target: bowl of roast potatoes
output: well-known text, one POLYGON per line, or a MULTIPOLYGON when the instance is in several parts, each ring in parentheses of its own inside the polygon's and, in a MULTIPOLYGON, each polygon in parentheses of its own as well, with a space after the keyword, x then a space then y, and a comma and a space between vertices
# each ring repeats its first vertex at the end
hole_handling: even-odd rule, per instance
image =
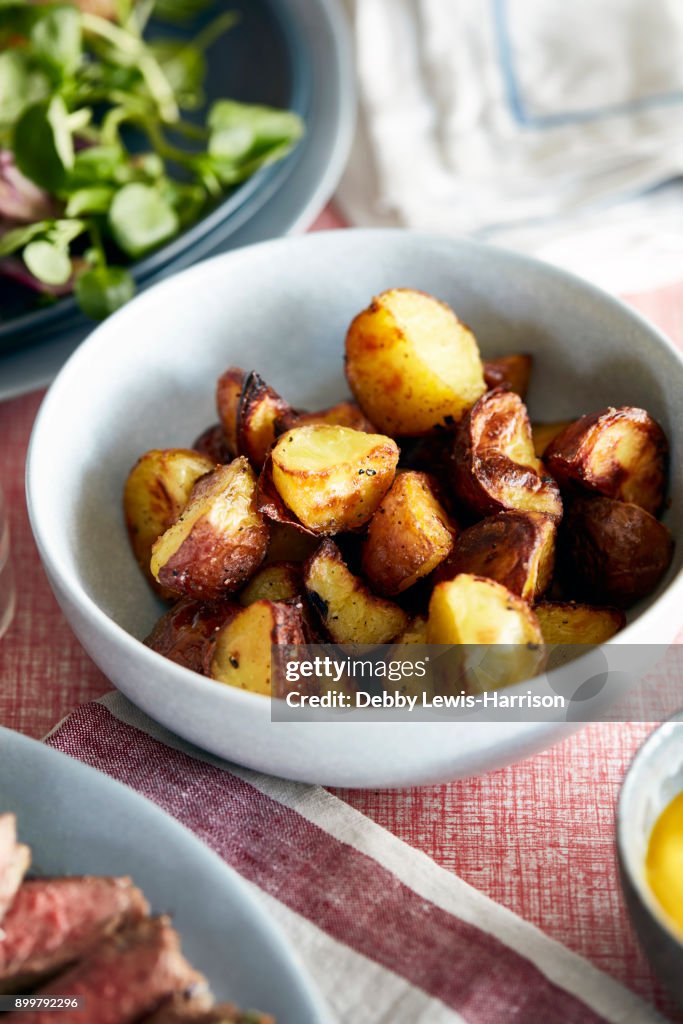
MULTIPOLYGON (((114 682, 148 713, 202 747, 255 767, 313 781, 396 785, 486 769, 549 741, 549 727, 533 723, 471 727, 459 722, 401 723, 413 738, 398 760, 386 732, 367 723, 273 723, 269 698, 286 696, 271 670, 271 645, 519 645, 535 650, 566 644, 575 656, 604 643, 667 644, 678 630, 676 561, 678 404, 683 376, 679 354, 660 334, 616 301, 551 267, 484 247, 398 232, 341 232, 273 243, 212 260, 152 290, 97 330, 61 372, 37 423, 28 472, 32 523, 51 582, 78 636, 114 682)), ((497 685, 519 685, 519 675, 497 685)))

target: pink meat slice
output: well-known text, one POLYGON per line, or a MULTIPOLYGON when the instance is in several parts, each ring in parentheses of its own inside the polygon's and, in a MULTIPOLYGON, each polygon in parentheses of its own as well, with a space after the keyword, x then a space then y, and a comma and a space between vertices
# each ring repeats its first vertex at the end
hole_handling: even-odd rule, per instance
POLYGON ((74 877, 70 878, 28 880, 23 884, 4 920, 0 934, 0 991, 20 991, 76 961, 104 938, 123 926, 141 920, 149 911, 143 893, 127 878, 74 877))
POLYGON ((174 993, 206 988, 206 980, 182 957, 179 938, 166 916, 144 920, 102 941, 89 955, 48 984, 44 993, 51 996, 78 997, 84 1002, 84 1009, 25 1011, 9 1014, 6 1020, 20 1024, 132 1024, 149 1014, 174 993))
POLYGON ((16 816, 8 813, 0 815, 0 925, 12 903, 30 864, 31 856, 29 848, 17 842, 16 823, 16 816))

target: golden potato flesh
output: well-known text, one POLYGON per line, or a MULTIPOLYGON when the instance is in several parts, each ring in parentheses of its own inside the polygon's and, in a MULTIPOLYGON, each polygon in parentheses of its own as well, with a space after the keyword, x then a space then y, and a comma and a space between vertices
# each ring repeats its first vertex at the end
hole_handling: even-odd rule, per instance
POLYGON ((457 496, 475 513, 485 516, 512 509, 540 512, 559 520, 562 514, 562 504, 558 487, 534 452, 529 419, 525 406, 517 394, 511 391, 497 390, 488 393, 475 404, 456 431, 452 464, 453 482, 457 496))
POLYGON ((283 601, 292 599, 302 594, 303 590, 303 584, 301 566, 295 563, 279 562, 260 568, 239 595, 239 601, 244 606, 248 606, 258 600, 283 601))
POLYGON ((239 402, 247 375, 246 371, 238 367, 230 367, 219 377, 216 388, 216 405, 219 421, 222 427, 226 445, 233 457, 238 454, 237 427, 237 417, 239 402))
POLYGON ((325 540, 306 565, 304 571, 304 580, 310 603, 334 643, 372 644, 383 644, 391 641, 408 626, 409 618, 406 612, 390 601, 372 594, 361 579, 352 574, 344 562, 338 547, 331 540, 325 540))
POLYGON ((486 386, 490 390, 500 387, 513 391, 524 399, 528 390, 533 363, 533 356, 526 354, 514 354, 484 361, 483 367, 486 386))
POLYGON ((180 517, 152 546, 151 572, 159 583, 176 593, 208 600, 218 599, 239 588, 258 568, 266 552, 269 535, 267 523, 256 508, 256 478, 246 458, 240 457, 227 466, 220 466, 196 485, 188 504, 180 517))
POLYGON ((595 606, 570 602, 542 602, 534 606, 534 610, 540 625, 545 644, 552 645, 560 645, 583 644, 598 645, 606 642, 624 627, 626 622, 623 612, 615 608, 595 606))
POLYGON ((626 608, 648 595, 657 587, 671 564, 674 548, 674 540, 666 526, 638 505, 598 496, 573 500, 559 538, 565 580, 571 591, 592 601, 626 608))
POLYGON ((188 502, 195 483, 203 476, 215 469, 215 462, 208 457, 190 449, 154 449, 143 455, 130 472, 125 483, 123 501, 125 521, 134 554, 142 571, 150 583, 159 591, 159 586, 150 569, 152 545, 175 521, 188 502))
POLYGON ((455 528, 435 495, 432 483, 426 473, 407 471, 399 473, 370 521, 362 552, 363 573, 377 592, 389 595, 397 594, 407 589, 438 566, 452 551, 455 528))
POLYGON ((549 470, 561 485, 575 485, 608 497, 636 504, 655 516, 661 510, 665 496, 668 454, 668 444, 662 428, 644 410, 632 407, 610 408, 585 416, 570 425, 553 439, 545 451, 544 460, 549 470))
POLYGON ((318 534, 332 534, 361 527, 372 515, 393 482, 399 453, 394 441, 387 437, 330 425, 319 424, 295 428, 281 435, 272 451, 272 481, 277 492, 286 505, 306 528, 318 534))
POLYGON ((351 389, 362 410, 379 429, 391 436, 421 435, 459 420, 486 390, 481 359, 475 337, 447 305, 424 293, 408 289, 393 289, 378 296, 351 322, 346 339, 346 374, 351 389))
POLYGON ((207 657, 206 674, 217 681, 261 695, 271 696, 271 646, 284 644, 301 645, 306 643, 300 611, 293 605, 265 600, 258 600, 236 614, 216 635, 207 657))
POLYGON ((397 645, 404 645, 427 644, 427 617, 418 615, 413 618, 408 624, 404 631, 397 636, 393 642, 397 645))
POLYGON ((356 403, 349 401, 344 401, 335 405, 319 411, 303 413, 295 413, 279 418, 277 426, 279 432, 298 426, 320 423, 347 427, 368 433, 377 433, 377 429, 368 419, 356 403))
POLYGON ((564 421, 532 423, 532 438, 535 455, 541 460, 547 447, 553 439, 575 421, 570 420, 564 420, 564 421))
POLYGON ((436 576, 438 582, 453 578, 462 573, 478 575, 497 581, 513 593, 529 601, 537 599, 549 586, 554 569, 556 529, 555 522, 542 513, 511 510, 485 519, 467 529, 457 538, 452 554, 438 569, 436 576))
POLYGON ((278 419, 292 412, 291 407, 254 371, 246 376, 238 404, 237 413, 237 452, 247 457, 255 469, 261 469, 276 435, 276 424, 278 419))
POLYGON ((463 685, 471 692, 480 692, 516 683, 534 677, 544 664, 543 637, 537 618, 527 603, 494 580, 463 573, 451 581, 440 583, 434 588, 429 606, 427 637, 430 644, 467 645, 473 649, 463 654, 463 685), (489 653, 480 651, 482 645, 495 645, 489 653))

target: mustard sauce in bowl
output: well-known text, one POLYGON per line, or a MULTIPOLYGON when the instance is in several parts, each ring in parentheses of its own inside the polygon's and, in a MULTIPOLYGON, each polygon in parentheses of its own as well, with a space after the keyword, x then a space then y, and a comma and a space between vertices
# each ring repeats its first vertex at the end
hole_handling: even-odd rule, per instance
POLYGON ((683 939, 683 791, 669 803, 657 819, 650 836, 646 860, 646 875, 649 886, 678 933, 683 939))

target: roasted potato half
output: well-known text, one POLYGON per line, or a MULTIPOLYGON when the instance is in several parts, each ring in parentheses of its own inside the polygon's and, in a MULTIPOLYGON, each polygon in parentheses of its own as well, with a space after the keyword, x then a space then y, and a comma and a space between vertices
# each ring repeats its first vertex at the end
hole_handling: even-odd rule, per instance
POLYGON ((520 397, 512 391, 496 390, 486 394, 475 404, 456 431, 452 464, 453 481, 457 496, 475 513, 485 516, 512 509, 540 512, 559 520, 562 513, 562 504, 558 486, 535 455, 527 411, 520 397))
POLYGON ((435 569, 452 551, 455 528, 435 494, 433 483, 427 474, 413 471, 399 472, 370 521, 362 552, 363 571, 370 583, 380 594, 391 595, 401 593, 435 569))
POLYGON ((178 519, 152 546, 151 573, 161 585, 179 594, 207 600, 216 600, 237 589, 252 576, 265 556, 269 535, 268 525, 256 507, 256 478, 246 458, 240 456, 229 465, 219 467, 199 481, 193 490, 188 504, 178 519))
POLYGON ((625 626, 626 620, 623 611, 612 607, 606 607, 570 602, 539 602, 534 608, 543 635, 544 643, 548 645, 566 645, 581 644, 598 645, 606 642, 625 626))
POLYGON ((271 646, 284 644, 303 645, 306 641, 300 609, 291 604, 266 600, 258 600, 241 610, 221 629, 215 634, 214 640, 207 651, 205 660, 206 674, 217 681, 259 694, 271 697, 271 646))
POLYGON ((532 423, 532 438, 535 455, 540 459, 543 457, 546 449, 552 440, 575 421, 570 420, 550 422, 540 422, 532 423))
POLYGON ((453 578, 462 573, 480 576, 495 580, 513 593, 529 601, 535 600, 546 591, 551 581, 555 560, 556 523, 543 513, 512 510, 485 519, 465 530, 457 539, 451 555, 438 569, 435 577, 438 582, 453 578))
POLYGON ((262 468, 269 450, 275 440, 277 420, 295 413, 290 407, 256 372, 251 372, 245 378, 237 409, 237 450, 241 455, 245 455, 256 469, 262 468))
POLYGON ((246 371, 238 367, 230 367, 219 377, 216 388, 216 405, 219 421, 223 431, 225 443, 230 453, 234 456, 238 454, 237 429, 237 418, 239 402, 247 375, 246 371))
POLYGON ((602 495, 638 505, 655 516, 661 511, 666 488, 668 445, 663 429, 642 409, 632 407, 610 408, 580 418, 555 437, 545 450, 544 460, 549 470, 561 486, 575 485, 602 495))
POLYGON ((214 635, 240 608, 231 601, 213 602, 205 602, 190 598, 183 598, 161 617, 144 643, 158 653, 183 666, 196 672, 203 673, 207 646, 214 635))
POLYGON ((333 406, 316 412, 298 413, 294 412, 279 418, 276 427, 278 433, 282 432, 296 426, 301 426, 321 423, 331 425, 342 426, 368 433, 377 433, 377 429, 367 418, 357 404, 351 401, 344 401, 333 406))
POLYGON ((528 390, 533 364, 533 357, 528 354, 514 354, 484 361, 484 377, 487 388, 491 390, 500 387, 514 392, 524 399, 528 390))
POLYGON ((675 543, 667 527, 638 505, 602 497, 582 498, 573 501, 560 534, 561 561, 568 589, 595 602, 626 608, 648 595, 656 588, 671 564, 675 543))
POLYGON ((428 643, 427 634, 427 616, 418 615, 411 619, 406 628, 395 638, 394 643, 397 645, 411 645, 420 644, 424 645, 428 643))
POLYGON ((285 601, 295 598, 303 593, 303 579, 301 565, 293 562, 281 562, 270 564, 259 569, 239 595, 240 605, 247 606, 258 600, 285 601))
POLYGON ((452 580, 437 584, 430 599, 427 629, 428 643, 433 644, 466 645, 472 648, 463 657, 463 685, 471 692, 481 692, 516 683, 535 676, 544 664, 543 639, 539 623, 533 611, 525 601, 494 580, 469 574, 461 574, 452 580), (480 647, 493 645, 490 651, 482 652, 480 647))
POLYGON ((333 642, 340 644, 383 644, 391 641, 408 626, 409 619, 408 614, 392 602, 373 594, 359 577, 352 574, 346 565, 336 544, 330 540, 325 540, 306 564, 304 570, 304 582, 310 603, 333 642))
POLYGON ((351 389, 362 410, 380 430, 392 436, 421 435, 458 420, 486 390, 481 359, 475 337, 447 305, 422 292, 406 289, 393 289, 375 297, 368 308, 359 314, 350 325, 346 339, 346 374, 351 389))
POLYGON ((225 439, 222 426, 218 424, 214 424, 202 432, 192 445, 192 449, 211 459, 213 465, 230 463, 235 453, 229 449, 225 439))
POLYGON ((215 462, 206 456, 190 449, 155 449, 147 452, 139 459, 128 475, 124 488, 123 503, 126 526, 133 551, 143 573, 155 589, 163 591, 153 576, 150 567, 152 545, 175 521, 188 502, 195 483, 203 476, 215 469, 215 462))
POLYGON ((275 489, 287 507, 307 529, 317 534, 331 534, 358 528, 370 519, 393 481, 399 453, 396 443, 388 437, 325 424, 316 424, 292 429, 281 435, 272 451, 270 468, 275 489))

